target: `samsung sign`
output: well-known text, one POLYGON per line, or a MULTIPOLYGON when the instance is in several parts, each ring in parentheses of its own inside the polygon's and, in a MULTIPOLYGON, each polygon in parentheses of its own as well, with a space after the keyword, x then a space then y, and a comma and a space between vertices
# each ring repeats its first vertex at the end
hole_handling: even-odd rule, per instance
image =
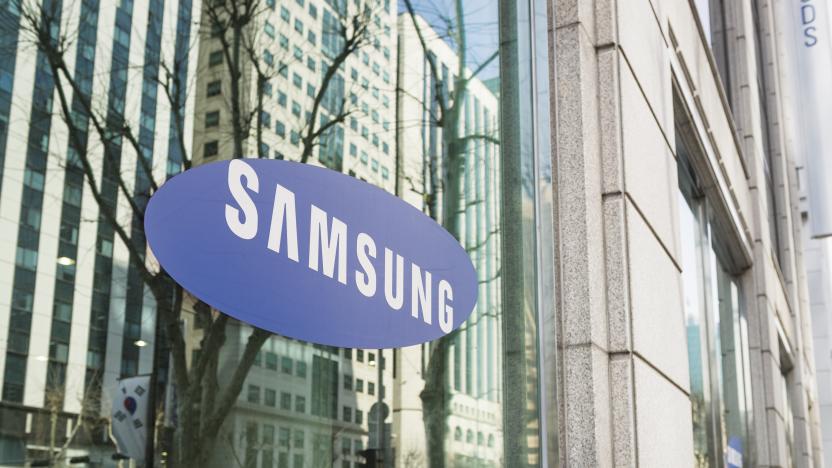
POLYGON ((425 214, 383 190, 331 170, 290 162, 270 160, 239 159, 203 165, 172 178, 151 198, 145 218, 146 234, 151 250, 165 270, 188 291, 215 308, 244 322, 289 337, 326 345, 359 348, 390 348, 417 344, 436 339, 460 326, 472 312, 477 298, 477 276, 467 253, 449 233, 425 214))

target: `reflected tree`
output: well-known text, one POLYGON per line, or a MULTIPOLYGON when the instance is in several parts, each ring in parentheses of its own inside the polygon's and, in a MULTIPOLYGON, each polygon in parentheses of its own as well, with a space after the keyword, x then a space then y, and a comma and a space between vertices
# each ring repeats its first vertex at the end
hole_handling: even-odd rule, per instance
MULTIPOLYGON (((263 343, 271 334, 258 328, 251 331, 231 375, 220 379, 220 357, 225 344, 230 317, 191 297, 148 253, 143 229, 145 208, 150 197, 167 178, 192 167, 193 159, 184 127, 187 100, 195 85, 187 82, 189 52, 201 37, 215 39, 222 51, 222 93, 228 116, 221 127, 232 145, 234 158, 249 154, 252 145, 257 145, 259 157, 263 134, 264 96, 268 81, 296 58, 288 56, 276 61, 261 54, 263 25, 268 7, 265 0, 204 0, 196 38, 173 53, 152 57, 159 68, 148 69, 147 63, 122 63, 113 73, 140 73, 144 81, 159 91, 171 113, 172 134, 170 144, 177 156, 167 161, 140 137, 142 125, 138 109, 125 108, 125 96, 115 99, 93 92, 96 83, 72 69, 79 23, 94 17, 68 18, 61 13, 73 10, 61 1, 12 0, 19 14, 23 42, 33 44, 49 69, 57 105, 55 113, 62 119, 67 135, 70 158, 66 161, 67 169, 80 175, 99 211, 99 224, 112 230, 114 238, 129 251, 130 268, 136 272, 140 288, 151 294, 160 326, 157 340, 170 357, 177 394, 176 407, 165 410, 177 414, 178 426, 169 464, 173 466, 199 466, 207 463, 219 438, 221 426, 236 403, 247 376, 263 343), (197 352, 190 357, 182 320, 184 313, 193 313, 203 332, 197 352), (122 152, 136 157, 136 171, 122 170, 122 152)), ((371 10, 349 11, 344 7, 335 18, 329 33, 333 37, 320 62, 328 62, 315 93, 312 117, 301 129, 302 161, 307 162, 332 127, 344 121, 350 110, 341 93, 329 92, 337 83, 345 59, 367 45, 375 32, 369 27, 371 10)), ((97 12, 98 0, 76 0, 97 12)), ((100 395, 100 379, 92 379, 92 385, 100 395)), ((162 12, 150 11, 151 17, 162 12)))
MULTIPOLYGON (((469 47, 465 21, 466 11, 461 0, 454 0, 449 12, 430 12, 437 18, 436 23, 444 25, 440 38, 454 50, 456 66, 450 77, 445 77, 430 43, 436 37, 429 37, 423 26, 422 17, 414 8, 412 0, 404 0, 406 11, 426 59, 430 82, 433 86, 430 101, 420 103, 430 117, 430 125, 440 130, 441 154, 423 153, 423 164, 426 169, 422 189, 425 211, 444 226, 458 241, 465 243, 461 236, 461 219, 467 208, 483 200, 465 200, 463 182, 474 144, 484 142, 499 144, 498 132, 477 133, 465 128, 464 119, 470 84, 499 57, 496 50, 473 68, 469 67, 469 47)), ((446 447, 452 393, 449 366, 452 348, 458 336, 478 320, 474 316, 459 328, 430 343, 427 364, 424 374, 424 387, 420 394, 426 440, 426 462, 430 468, 445 467, 449 462, 446 447)), ((466 247, 470 256, 484 245, 470 245, 466 247)))

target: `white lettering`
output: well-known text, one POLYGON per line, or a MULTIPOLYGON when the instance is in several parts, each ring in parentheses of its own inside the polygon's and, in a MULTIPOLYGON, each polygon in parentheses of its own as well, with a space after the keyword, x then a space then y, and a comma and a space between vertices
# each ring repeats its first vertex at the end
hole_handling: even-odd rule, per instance
MULTIPOLYGON (((348 264, 352 270, 356 288, 360 294, 367 298, 373 298, 379 292, 380 274, 384 275, 384 294, 387 306, 392 310, 402 310, 406 297, 410 295, 411 317, 431 326, 433 321, 433 305, 437 306, 438 327, 444 333, 450 333, 454 326, 453 287, 448 280, 437 278, 437 304, 433 304, 433 274, 407 259, 411 266, 409 284, 405 284, 405 258, 389 248, 377 244, 374 238, 368 233, 358 232, 354 242, 357 264, 353 265, 348 249, 348 242, 352 242, 345 222, 311 203, 310 208, 309 228, 308 267, 347 286, 348 264), (375 268, 381 247, 384 251, 383 270, 375 268)), ((258 211, 251 194, 259 194, 259 177, 252 166, 243 160, 236 159, 229 162, 227 183, 233 202, 225 204, 225 216, 228 227, 239 238, 249 240, 257 236, 258 229, 258 211)), ((278 183, 275 188, 266 248, 276 253, 283 253, 294 262, 300 263, 298 232, 297 200, 294 192, 278 183)), ((307 229, 304 224, 300 229, 307 229)))
POLYGON ((396 253, 396 267, 394 271, 392 264, 393 253, 390 249, 385 248, 384 270, 385 272, 385 295, 388 305, 395 310, 400 310, 403 305, 404 296, 403 292, 404 282, 404 272, 403 257, 396 253), (394 275, 396 279, 395 294, 394 296, 393 279, 394 275))
POLYGON ((346 245, 347 235, 347 225, 337 218, 333 217, 331 234, 330 234, 327 220, 328 216, 326 212, 311 204, 310 221, 310 237, 308 267, 318 272, 319 252, 322 248, 323 275, 333 278, 337 253, 338 271, 338 281, 346 285, 346 259, 347 249, 346 245))
POLYGON ((295 197, 294 193, 277 183, 268 242, 268 248, 273 251, 279 253, 283 235, 284 217, 286 221, 286 234, 287 253, 288 257, 296 262, 299 262, 297 232, 295 197))
POLYGON ((370 258, 376 259, 376 246, 374 241, 367 233, 359 233, 356 240, 358 261, 364 272, 356 270, 355 275, 356 286, 361 293, 367 297, 372 297, 376 291, 376 273, 370 258))
POLYGON ((452 330, 453 324, 453 307, 449 304, 453 299, 453 293, 451 285, 444 279, 439 282, 438 286, 439 304, 438 302, 439 324, 440 328, 443 332, 448 333, 452 330))
POLYGON ((225 214, 227 225, 234 234, 243 239, 250 240, 256 236, 258 225, 258 215, 255 204, 243 186, 241 178, 246 178, 246 187, 255 193, 259 192, 259 181, 257 175, 251 166, 239 159, 235 159, 230 162, 228 170, 228 186, 232 196, 242 210, 245 221, 240 221, 240 210, 228 204, 225 205, 225 214))
POLYGON ((413 318, 418 318, 420 307, 422 310, 422 314, 424 322, 429 325, 432 323, 432 314, 431 310, 432 306, 431 295, 431 273, 425 270, 425 277, 423 281, 420 267, 412 262, 411 303, 411 314, 413 318))

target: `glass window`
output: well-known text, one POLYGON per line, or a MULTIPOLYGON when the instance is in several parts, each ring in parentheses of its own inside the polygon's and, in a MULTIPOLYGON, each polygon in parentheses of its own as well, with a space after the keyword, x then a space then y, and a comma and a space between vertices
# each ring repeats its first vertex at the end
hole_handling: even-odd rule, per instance
POLYGON ((352 390, 353 388, 353 379, 351 375, 346 375, 346 373, 343 377, 343 388, 346 390, 352 390))
POLYGON ((263 427, 263 436, 262 443, 270 445, 274 443, 275 433, 275 429, 273 425, 269 424, 265 424, 263 427))
POLYGON ((220 111, 212 111, 205 114, 205 128, 211 127, 215 127, 219 125, 220 111))
POLYGON ((298 395, 295 398, 295 411, 299 413, 305 413, 306 411, 306 400, 304 396, 298 395))
POLYGON ((284 356, 281 359, 281 371, 286 374, 292 374, 293 368, 293 362, 291 358, 284 356))
POLYGON ((352 451, 352 443, 350 439, 346 437, 343 437, 341 441, 342 443, 342 447, 341 451, 342 455, 347 455, 347 456, 351 455, 352 451))
POLYGON ((280 427, 278 431, 278 447, 283 449, 287 449, 289 448, 291 433, 290 429, 286 427, 280 427))
POLYGON ((206 158, 216 156, 218 153, 218 141, 214 140, 205 143, 204 148, 204 152, 203 156, 206 158))
MULTIPOLYGON (((217 384, 217 394, 188 402, 211 416, 213 409, 198 405, 234 401, 215 444, 188 453, 208 452, 218 466, 363 466, 364 460, 356 453, 366 447, 382 450, 393 466, 406 466, 403 456, 416 457, 412 466, 444 466, 540 467, 546 438, 539 435, 542 374, 537 357, 544 344, 538 326, 541 315, 552 316, 551 258, 543 257, 553 243, 545 226, 551 226, 551 161, 547 156, 548 126, 535 129, 548 114, 548 98, 533 94, 548 66, 532 67, 531 56, 548 53, 546 41, 532 49, 528 3, 479 0, 452 2, 413 0, 415 13, 402 2, 326 0, 322 2, 267 2, 256 13, 266 15, 253 21, 262 40, 251 45, 271 68, 273 98, 263 99, 264 109, 252 108, 253 79, 240 80, 246 98, 243 147, 256 152, 262 135, 263 155, 326 166, 389 191, 436 221, 468 251, 479 278, 477 305, 467 324, 437 341, 395 350, 343 350, 271 334, 264 342, 256 365, 247 370, 244 380, 228 384, 244 364, 251 327, 231 320, 221 338, 208 334, 210 326, 186 335, 190 371, 217 372, 202 379, 217 384), (359 21, 369 21, 369 33, 335 70, 330 66, 345 46, 344 32, 351 34, 359 21), (253 117, 271 129, 258 136, 250 129, 253 117), (259 437, 246 437, 246 427, 252 421, 259 437), (231 399, 223 399, 226 388, 239 388, 231 399), (417 26, 427 38, 442 38, 421 44, 417 26), (408 143, 400 148, 401 132, 407 132, 408 143), (500 18, 498 11, 513 13, 500 18)), ((232 117, 217 105, 204 110, 206 132, 192 132, 206 154, 217 155, 219 138, 234 143, 232 117)), ((231 98, 216 72, 197 73, 198 92, 231 98)), ((176 426, 171 457, 193 429, 184 422, 176 426)), ((302 321, 305 310, 274 311, 302 321)), ((224 59, 206 49, 210 61, 224 59)), ((545 30, 546 14, 537 12, 545 30)), ((183 390, 176 399, 192 398, 183 390)), ((243 77, 254 77, 248 68, 243 77)))
POLYGON ((260 387, 255 385, 249 385, 248 390, 247 401, 250 403, 260 403, 260 387))
POLYGON ((679 199, 681 254, 684 317, 687 334, 694 444, 695 467, 718 466, 729 456, 735 456, 732 449, 738 442, 743 448, 743 462, 749 466, 753 456, 749 435, 751 424, 750 372, 747 322, 741 287, 737 278, 732 274, 723 242, 717 231, 707 197, 697 183, 697 179, 690 163, 690 154, 684 141, 680 139, 677 143, 680 188, 679 199))
POLYGON ((275 353, 271 352, 266 352, 265 367, 270 370, 277 370, 277 365, 278 357, 275 353))

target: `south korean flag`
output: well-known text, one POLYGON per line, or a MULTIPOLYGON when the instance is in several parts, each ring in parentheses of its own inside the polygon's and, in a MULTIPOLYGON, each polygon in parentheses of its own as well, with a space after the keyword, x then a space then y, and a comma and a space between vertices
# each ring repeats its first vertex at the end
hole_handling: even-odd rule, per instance
POLYGON ((150 376, 137 376, 119 380, 117 385, 112 395, 112 432, 117 442, 119 453, 127 456, 141 464, 145 458, 147 437, 150 424, 147 420, 148 414, 148 400, 150 388, 150 376))

